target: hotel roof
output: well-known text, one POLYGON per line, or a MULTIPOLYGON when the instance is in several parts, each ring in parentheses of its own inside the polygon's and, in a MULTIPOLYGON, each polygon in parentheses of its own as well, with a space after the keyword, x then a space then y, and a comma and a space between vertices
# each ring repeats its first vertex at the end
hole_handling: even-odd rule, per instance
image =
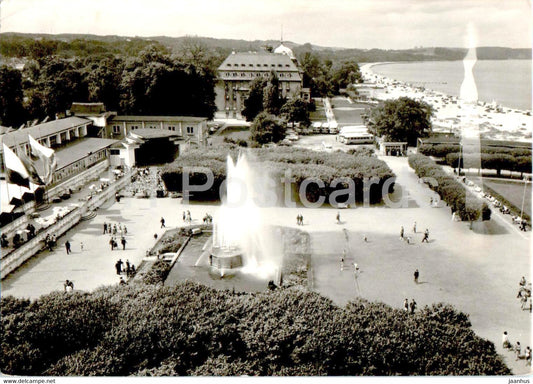
POLYGON ((229 55, 219 67, 218 70, 230 71, 235 70, 241 71, 246 70, 251 70, 255 71, 262 70, 291 71, 298 72, 298 69, 290 57, 284 54, 279 54, 267 52, 237 52, 229 55))

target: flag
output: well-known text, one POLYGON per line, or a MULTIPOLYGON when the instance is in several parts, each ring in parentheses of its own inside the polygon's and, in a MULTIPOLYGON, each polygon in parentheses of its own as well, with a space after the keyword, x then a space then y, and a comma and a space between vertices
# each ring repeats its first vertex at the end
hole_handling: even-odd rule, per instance
POLYGON ((36 185, 45 185, 45 184, 39 175, 35 167, 34 163, 26 154, 24 150, 24 148, 19 147, 19 155, 18 157, 25 167, 29 175, 30 181, 32 183, 36 185))
POLYGON ((44 183, 49 185, 52 180, 53 174, 57 167, 57 162, 54 150, 42 145, 30 135, 28 135, 32 154, 38 157, 43 161, 44 167, 44 183))
POLYGON ((23 163, 11 149, 4 144, 3 145, 4 163, 6 171, 6 179, 7 183, 14 184, 28 188, 29 188, 30 176, 23 163))

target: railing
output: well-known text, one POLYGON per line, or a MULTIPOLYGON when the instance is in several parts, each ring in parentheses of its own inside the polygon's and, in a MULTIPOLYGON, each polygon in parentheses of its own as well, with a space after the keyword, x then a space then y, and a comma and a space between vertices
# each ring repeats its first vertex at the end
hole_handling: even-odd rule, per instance
POLYGON ((1 264, 1 279, 3 279, 30 258, 40 251, 44 249, 46 245, 44 241, 47 235, 59 237, 76 225, 87 212, 90 212, 111 198, 131 180, 131 172, 128 172, 122 177, 110 185, 100 193, 96 194, 89 200, 80 205, 53 224, 41 231, 34 237, 15 249, 5 255, 2 255, 1 264))

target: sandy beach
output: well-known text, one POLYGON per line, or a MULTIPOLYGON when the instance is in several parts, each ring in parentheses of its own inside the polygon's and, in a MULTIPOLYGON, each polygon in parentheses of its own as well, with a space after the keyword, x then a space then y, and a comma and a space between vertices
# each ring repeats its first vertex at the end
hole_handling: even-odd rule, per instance
POLYGON ((487 103, 480 101, 473 105, 467 105, 460 98, 432 90, 391 79, 373 72, 372 67, 381 63, 369 63, 361 66, 361 71, 365 83, 376 84, 376 89, 372 96, 379 100, 395 99, 404 96, 423 101, 433 106, 434 110, 434 115, 432 119, 434 132, 450 132, 459 133, 460 127, 466 124, 479 127, 479 136, 484 139, 522 141, 532 141, 533 119, 530 112, 507 107, 492 103, 487 103))

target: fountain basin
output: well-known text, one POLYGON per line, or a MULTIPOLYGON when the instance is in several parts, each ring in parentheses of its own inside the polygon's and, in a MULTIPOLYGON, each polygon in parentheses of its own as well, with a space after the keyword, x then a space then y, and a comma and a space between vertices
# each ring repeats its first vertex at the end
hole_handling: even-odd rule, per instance
POLYGON ((229 270, 242 267, 243 265, 242 251, 237 247, 213 247, 210 253, 209 260, 210 266, 215 268, 219 270, 229 270))

